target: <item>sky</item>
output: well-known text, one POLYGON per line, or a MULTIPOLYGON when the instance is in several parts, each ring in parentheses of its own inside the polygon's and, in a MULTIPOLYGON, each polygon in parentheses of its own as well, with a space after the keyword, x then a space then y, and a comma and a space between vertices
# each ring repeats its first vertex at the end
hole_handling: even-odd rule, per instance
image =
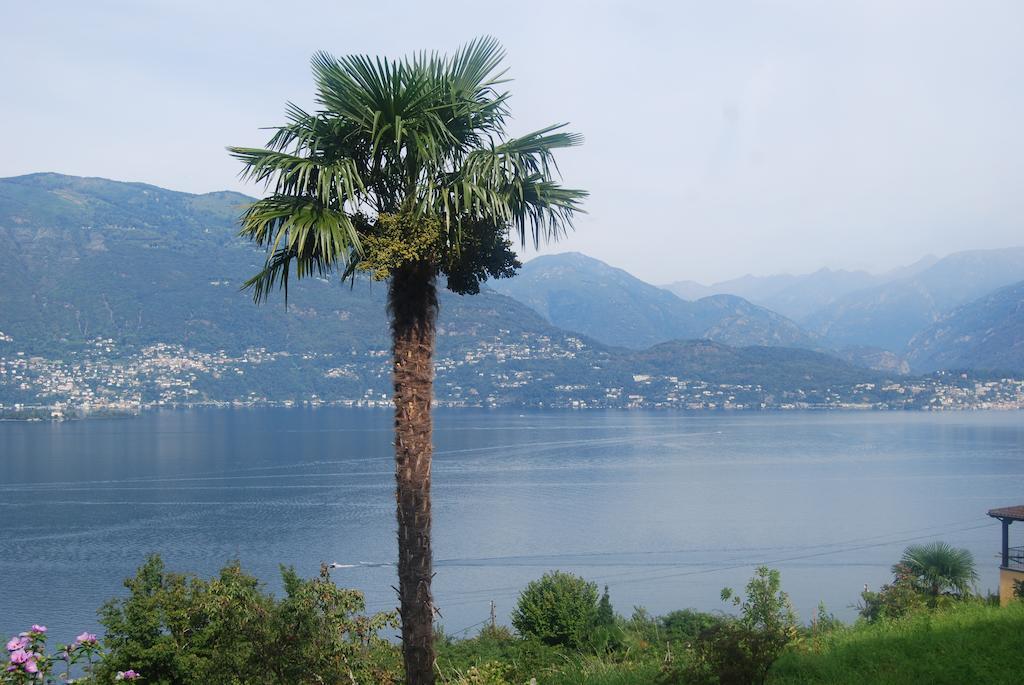
POLYGON ((514 134, 565 121, 587 141, 558 158, 565 184, 592 193, 573 233, 548 251, 578 250, 659 284, 679 280, 712 282, 751 273, 808 272, 823 267, 883 271, 931 254, 1022 245, 1024 129, 1024 2, 973 0, 631 2, 450 2, 201 0, 0 2, 0 120, 6 133, 0 158, 0 177, 44 171, 144 182, 196 193, 230 188, 258 196, 262 188, 243 184, 225 145, 262 145, 268 127, 282 122, 285 101, 314 108, 309 59, 316 50, 398 56, 420 50, 450 51, 475 36, 493 34, 507 49, 514 134))

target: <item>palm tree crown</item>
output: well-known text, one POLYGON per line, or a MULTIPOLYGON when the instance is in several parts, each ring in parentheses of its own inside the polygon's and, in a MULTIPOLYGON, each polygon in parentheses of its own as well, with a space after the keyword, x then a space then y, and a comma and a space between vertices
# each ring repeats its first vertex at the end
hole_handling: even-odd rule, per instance
POLYGON ((511 275, 518 265, 506 235, 513 230, 523 245, 558 238, 569 228, 586 192, 562 187, 554 178, 557 171, 552 151, 581 143, 581 138, 555 125, 512 139, 506 133, 508 93, 499 89, 507 82, 499 68, 505 54, 493 38, 479 38, 447 57, 428 53, 397 61, 354 55, 338 58, 318 52, 312 60, 319 111, 308 113, 294 104, 287 104, 287 124, 277 127, 265 148, 228 148, 244 165, 243 177, 267 184, 272 193, 251 205, 243 216, 241 234, 269 250, 265 267, 246 283, 259 302, 276 286, 287 291, 292 264, 297 278, 340 270, 347 275, 364 268, 378 278, 386 278, 404 263, 427 261, 448 278, 448 287, 460 293, 476 292, 482 279, 511 275))
POLYGON ((893 570, 902 567, 928 591, 934 596, 947 592, 962 595, 969 595, 978 577, 975 569, 973 556, 969 550, 956 548, 944 542, 938 541, 927 544, 907 546, 899 563, 893 570))

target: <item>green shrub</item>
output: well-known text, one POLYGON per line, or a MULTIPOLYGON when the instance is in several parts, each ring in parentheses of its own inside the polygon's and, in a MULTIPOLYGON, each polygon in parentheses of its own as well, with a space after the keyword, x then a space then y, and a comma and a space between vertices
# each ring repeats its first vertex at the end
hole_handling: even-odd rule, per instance
POLYGON ((592 650, 598 654, 609 653, 621 649, 624 643, 625 634, 619 619, 616 615, 612 606, 607 585, 600 598, 596 612, 593 626, 586 642, 592 650))
POLYGON ((738 596, 730 588, 722 589, 722 599, 740 608, 740 617, 727 618, 701 633, 697 640, 684 651, 681 663, 670 663, 664 671, 664 682, 694 685, 763 685, 770 667, 787 645, 798 637, 798 624, 787 594, 782 592, 779 571, 760 566, 746 586, 746 598, 738 596))
POLYGON ((595 626, 604 627, 613 627, 616 623, 616 617, 611 603, 607 584, 605 585, 604 590, 600 598, 595 616, 595 626))
POLYGON ((548 645, 558 645, 578 648, 586 642, 596 622, 598 611, 598 594, 596 584, 571 574, 556 571, 545 574, 541 579, 529 583, 522 593, 511 616, 512 624, 521 635, 534 638, 548 645))
POLYGON ((110 682, 119 670, 131 667, 143 672, 146 684, 264 684, 317 682, 394 683, 400 675, 400 658, 395 647, 376 635, 380 629, 398 626, 393 612, 362 617, 365 606, 361 593, 336 587, 324 569, 318 579, 302 579, 291 569, 281 567, 285 596, 280 600, 265 592, 256 578, 244 573, 237 562, 228 565, 211 581, 166 571, 160 556, 151 556, 134 577, 125 581, 129 596, 108 602, 100 611, 108 654, 98 669, 100 682, 110 682))
POLYGON ((550 672, 565 664, 567 656, 562 649, 546 645, 535 639, 522 639, 503 626, 487 626, 475 637, 459 640, 450 639, 442 634, 435 643, 440 682, 458 682, 471 676, 479 678, 493 674, 493 664, 500 663, 508 668, 501 676, 513 683, 527 683, 531 677, 550 672))
POLYGON ((894 573, 899 569, 910 576, 921 590, 932 597, 937 597, 944 594, 962 597, 967 597, 973 594, 973 586, 978 578, 974 563, 973 556, 969 550, 955 547, 940 541, 935 541, 927 544, 907 546, 899 563, 894 568, 894 573))
POLYGON ((866 589, 861 594, 861 602, 858 606, 860 616, 871 622, 886 619, 898 618, 927 608, 927 601, 912 572, 898 563, 893 569, 895 576, 893 582, 882 586, 877 593, 866 589))
POLYGON ((726 619, 722 616, 689 609, 684 609, 671 612, 659 618, 658 623, 662 639, 683 644, 695 642, 700 636, 710 630, 723 624, 726 619))
POLYGON ((513 685, 506 677, 512 668, 508 665, 498 661, 489 661, 477 666, 471 666, 465 672, 456 674, 450 679, 445 679, 453 685, 513 685))

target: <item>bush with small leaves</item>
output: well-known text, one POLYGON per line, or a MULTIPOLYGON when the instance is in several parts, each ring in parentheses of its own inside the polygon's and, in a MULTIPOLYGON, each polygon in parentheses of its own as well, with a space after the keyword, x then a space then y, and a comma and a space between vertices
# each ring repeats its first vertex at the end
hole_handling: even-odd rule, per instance
POLYGON ((586 642, 590 632, 594 627, 598 613, 598 593, 596 584, 571 574, 555 571, 546 574, 538 580, 532 581, 523 591, 511 616, 512 624, 522 636, 535 638, 548 645, 559 645, 578 648, 586 642))
POLYGON ((779 571, 760 566, 746 586, 746 597, 741 597, 728 588, 723 589, 721 597, 740 609, 739 617, 726 619, 702 633, 677 666, 674 661, 664 670, 664 682, 709 685, 764 685, 768 671, 786 646, 799 637, 798 623, 787 594, 782 591, 779 571))
POLYGON ((917 583, 913 572, 902 565, 898 564, 893 568, 894 574, 893 582, 883 585, 877 592, 866 589, 861 593, 861 602, 858 606, 860 616, 870 622, 885 619, 899 618, 926 609, 928 605, 927 598, 917 583))
POLYGON ((689 609, 675 610, 663 616, 658 619, 659 631, 664 640, 685 644, 694 642, 704 633, 722 624, 725 620, 723 616, 689 609))
POLYGON ((473 666, 454 680, 452 685, 512 685, 507 676, 512 668, 508 665, 497 661, 490 661, 477 666, 473 666))
POLYGON ((216 578, 209 580, 167 572, 160 557, 153 555, 126 584, 128 597, 110 602, 101 609, 101 621, 106 629, 105 642, 110 652, 96 671, 101 683, 127 677, 130 669, 137 669, 145 675, 145 683, 185 685, 215 683, 243 683, 255 685, 310 682, 381 683, 396 682, 400 676, 400 657, 397 648, 376 634, 384 628, 398 626, 393 612, 362 616, 365 606, 361 592, 336 587, 324 568, 318 578, 304 579, 288 568, 281 569, 285 595, 279 599, 264 591, 256 578, 245 573, 236 562, 226 566, 216 578))

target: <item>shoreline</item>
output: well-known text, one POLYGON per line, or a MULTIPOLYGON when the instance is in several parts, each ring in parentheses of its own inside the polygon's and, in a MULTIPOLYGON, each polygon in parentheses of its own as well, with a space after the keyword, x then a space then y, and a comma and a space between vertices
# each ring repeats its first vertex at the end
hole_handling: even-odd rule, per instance
MULTIPOLYGON (((685 414, 738 414, 806 412, 821 413, 964 413, 984 411, 1006 413, 1024 411, 1024 406, 989 405, 985 406, 894 407, 882 405, 847 404, 827 405, 805 403, 755 407, 748 406, 686 407, 655 404, 610 406, 593 404, 580 406, 556 404, 472 404, 434 401, 435 408, 449 410, 510 410, 586 412, 599 411, 654 411, 685 414)), ((389 401, 343 400, 335 401, 286 401, 255 402, 210 402, 155 404, 142 405, 129 409, 104 408, 95 410, 63 405, 37 405, 15 408, 0 407, 0 423, 55 423, 101 419, 129 419, 160 410, 233 409, 273 408, 288 409, 344 408, 370 410, 393 410, 393 404, 389 401), (30 413, 26 416, 20 416, 16 413, 30 413)))

